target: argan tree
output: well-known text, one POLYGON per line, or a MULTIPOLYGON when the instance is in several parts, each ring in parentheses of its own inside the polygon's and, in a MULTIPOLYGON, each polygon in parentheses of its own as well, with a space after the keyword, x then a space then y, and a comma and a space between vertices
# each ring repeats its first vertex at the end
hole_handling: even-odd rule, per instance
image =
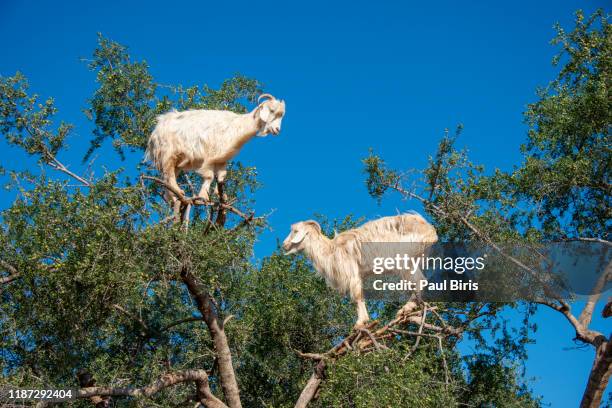
MULTIPOLYGON (((21 74, 0 78, 0 131, 11 148, 23 149, 29 159, 19 168, 6 170, 9 205, 2 210, 0 236, 0 382, 2 389, 75 388, 73 406, 169 407, 174 406, 240 407, 289 406, 385 407, 394 405, 424 407, 458 404, 539 407, 513 361, 524 359, 524 345, 529 339, 528 324, 513 332, 498 314, 499 306, 482 304, 425 304, 396 316, 399 305, 375 303, 369 307, 380 318, 366 329, 353 331, 353 307, 319 280, 303 257, 285 257, 278 251, 254 263, 252 242, 266 225, 266 219, 251 211, 257 185, 255 168, 232 164, 227 182, 228 204, 198 202, 182 197, 182 222, 176 223, 167 204, 162 199, 163 183, 140 161, 156 115, 169 109, 214 108, 243 112, 261 91, 259 82, 239 75, 222 83, 218 90, 205 87, 161 86, 154 81, 145 62, 132 62, 125 47, 101 36, 88 68, 96 75, 97 87, 84 110, 94 126, 90 147, 84 154, 85 171, 79 172, 65 161, 73 126, 56 120, 57 111, 52 99, 42 100, 30 91, 26 78, 21 74), (479 346, 472 356, 460 356, 456 342, 469 335, 479 346), (483 340, 486 329, 497 339, 492 345, 483 340)), ((180 187, 192 197, 202 182, 193 174, 183 174, 180 187)), ((327 234, 355 225, 351 217, 339 222, 322 222, 327 234)), ((11 404, 3 392, 3 404, 11 404)))

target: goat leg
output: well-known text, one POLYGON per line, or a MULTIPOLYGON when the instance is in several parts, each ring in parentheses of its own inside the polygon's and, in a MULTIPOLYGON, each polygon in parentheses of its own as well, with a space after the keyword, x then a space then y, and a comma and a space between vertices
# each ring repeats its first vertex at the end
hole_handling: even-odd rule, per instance
POLYGON ((216 188, 219 199, 221 203, 227 203, 228 199, 227 195, 224 192, 224 185, 227 174, 227 171, 225 167, 221 167, 216 169, 215 173, 217 178, 217 184, 216 188))
POLYGON ((216 223, 219 227, 225 225, 226 217, 226 210, 224 206, 226 200, 226 196, 224 192, 224 182, 217 181, 217 190, 219 197, 219 208, 216 223))
POLYGON ((182 205, 181 201, 175 198, 173 202, 173 209, 174 223, 180 223, 181 221, 181 209, 182 205))

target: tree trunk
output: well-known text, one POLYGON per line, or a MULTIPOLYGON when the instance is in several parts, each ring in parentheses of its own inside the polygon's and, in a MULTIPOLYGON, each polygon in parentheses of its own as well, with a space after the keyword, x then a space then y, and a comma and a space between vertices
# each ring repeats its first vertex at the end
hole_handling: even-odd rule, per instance
POLYGON ((594 361, 588 380, 586 388, 579 408, 599 408, 601 403, 602 398, 609 382, 612 371, 612 338, 600 343, 596 348, 596 355, 594 361))
POLYGON ((212 333, 214 330, 213 339, 217 357, 220 376, 220 380, 225 397, 230 408, 241 408, 241 403, 238 384, 235 375, 233 367, 232 357, 227 338, 223 329, 219 327, 218 321, 216 318, 214 324, 208 326, 212 333), (217 326, 214 328, 211 326, 217 326))
POLYGON ((224 331, 223 324, 220 323, 211 298, 205 290, 202 291, 194 276, 185 266, 181 272, 182 279, 194 299, 203 318, 209 329, 213 341, 218 362, 221 386, 228 406, 231 408, 242 408, 241 404, 238 385, 233 367, 232 357, 227 338, 224 331))

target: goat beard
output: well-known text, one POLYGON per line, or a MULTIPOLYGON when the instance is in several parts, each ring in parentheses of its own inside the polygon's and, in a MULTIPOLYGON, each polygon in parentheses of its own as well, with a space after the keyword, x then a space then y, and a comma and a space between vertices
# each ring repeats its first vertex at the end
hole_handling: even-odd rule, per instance
POLYGON ((272 134, 271 130, 267 127, 269 126, 264 126, 264 128, 260 130, 257 134, 257 136, 261 137, 265 137, 270 135, 271 134, 272 134))
POLYGON ((297 247, 293 247, 289 249, 290 250, 285 251, 285 255, 291 255, 296 253, 297 251, 298 253, 298 249, 297 247))
POLYGON ((277 137, 278 133, 274 133, 268 124, 264 122, 264 125, 262 129, 261 128, 257 134, 257 136, 261 137, 265 137, 269 135, 273 135, 277 137))

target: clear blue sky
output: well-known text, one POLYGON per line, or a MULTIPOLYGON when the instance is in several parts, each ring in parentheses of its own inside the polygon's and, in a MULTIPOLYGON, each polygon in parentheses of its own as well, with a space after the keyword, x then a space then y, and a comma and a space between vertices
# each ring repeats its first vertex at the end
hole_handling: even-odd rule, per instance
MULTIPOLYGON (((33 92, 54 97, 60 110, 59 117, 78 126, 70 142, 71 150, 60 157, 76 170, 89 142, 91 127, 80 110, 95 88, 94 77, 78 59, 92 55, 97 31, 128 46, 134 59, 146 59, 157 81, 168 84, 208 84, 214 87, 237 72, 262 80, 268 91, 287 100, 287 112, 280 137, 259 138, 246 145, 238 160, 257 167, 264 186, 256 195, 259 213, 275 210, 270 219, 273 230, 265 233, 256 247, 258 257, 266 256, 286 234, 291 223, 322 213, 332 218, 351 214, 371 218, 417 207, 416 203, 387 199, 379 207, 366 193, 360 160, 372 146, 395 168, 423 168, 445 128, 453 128, 460 122, 466 126, 459 144, 468 147, 473 161, 507 170, 520 161, 519 146, 525 139, 526 130, 521 117, 527 103, 535 100, 535 87, 546 84, 556 73, 550 62, 555 50, 550 44, 555 21, 571 28, 574 10, 583 7, 587 13, 605 5, 603 1, 419 2, 308 1, 158 2, 41 2, 0 0, 1 75, 12 75, 19 69, 29 78, 33 92)), ((528 376, 536 377, 532 387, 556 408, 577 406, 593 356, 592 350, 574 350, 573 332, 560 315, 543 310, 536 315, 539 328, 538 343, 529 348, 528 376)), ((28 168, 24 156, 0 143, 1 164, 9 168, 28 168)), ((121 165, 114 156, 97 159, 112 169, 121 165)), ((593 326, 608 333, 610 328, 597 316, 593 326)), ((0 204, 6 207, 11 197, 1 197, 0 204)))

